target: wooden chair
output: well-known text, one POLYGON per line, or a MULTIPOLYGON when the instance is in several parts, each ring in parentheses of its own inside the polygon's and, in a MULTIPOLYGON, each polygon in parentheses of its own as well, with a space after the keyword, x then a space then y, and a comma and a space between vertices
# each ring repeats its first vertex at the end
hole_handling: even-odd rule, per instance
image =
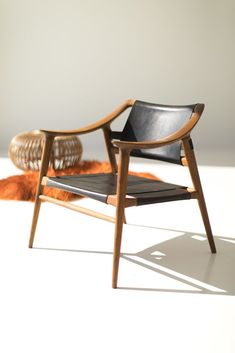
POLYGON ((66 131, 54 131, 40 130, 44 135, 44 146, 40 173, 33 217, 29 247, 33 247, 34 236, 41 203, 42 200, 47 201, 96 217, 115 223, 112 287, 116 289, 117 283, 119 262, 123 224, 125 220, 125 207, 137 206, 155 203, 182 200, 197 199, 200 209, 211 251, 215 253, 216 249, 209 220, 190 134, 192 130, 197 123, 204 109, 204 104, 199 104, 180 106, 170 106, 148 103, 131 99, 126 101, 110 114, 93 124, 81 129, 66 131), (53 141, 56 136, 73 135, 80 135, 93 132, 98 129, 102 129, 112 170, 111 174, 102 174, 50 177, 46 177, 53 141), (128 175, 129 160, 131 156, 160 160, 189 167, 193 188, 128 175), (112 218, 68 202, 61 201, 42 194, 44 186, 61 189, 101 201, 116 207, 116 217, 112 218), (123 112, 128 108, 132 108, 123 131, 119 132, 112 131, 110 125, 123 112), (119 154, 119 161, 117 166, 115 154, 119 154))

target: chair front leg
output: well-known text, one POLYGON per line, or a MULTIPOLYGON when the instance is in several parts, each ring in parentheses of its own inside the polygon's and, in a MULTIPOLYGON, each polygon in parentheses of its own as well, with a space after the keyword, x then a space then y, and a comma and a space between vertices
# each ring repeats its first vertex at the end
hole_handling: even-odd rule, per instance
POLYGON ((120 156, 118 168, 117 191, 117 198, 116 215, 115 230, 114 243, 113 262, 113 266, 112 287, 117 289, 117 284, 119 264, 120 256, 121 244, 122 236, 123 224, 125 220, 125 212, 124 214, 125 206, 125 200, 127 183, 128 173, 129 161, 130 151, 127 149, 123 149, 121 148, 119 152, 120 156))
POLYGON ((43 192, 43 190, 44 186, 42 185, 41 184, 43 176, 45 176, 47 172, 49 164, 50 158, 50 154, 52 147, 54 139, 55 138, 50 136, 46 138, 43 149, 42 156, 42 162, 38 180, 38 184, 37 189, 35 200, 34 210, 31 228, 29 243, 28 247, 31 248, 33 247, 34 238, 38 219, 39 213, 40 211, 41 201, 39 197, 43 192))

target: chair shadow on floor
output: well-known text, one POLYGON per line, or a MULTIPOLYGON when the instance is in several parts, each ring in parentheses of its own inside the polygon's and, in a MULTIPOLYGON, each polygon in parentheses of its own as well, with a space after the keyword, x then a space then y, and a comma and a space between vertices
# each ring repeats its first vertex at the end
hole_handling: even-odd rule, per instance
MULTIPOLYGON (((118 286, 119 289, 126 290, 152 291, 161 292, 184 293, 206 294, 219 295, 235 295, 235 238, 216 236, 215 238, 217 249, 217 254, 211 254, 208 245, 206 236, 198 233, 192 233, 177 230, 175 237, 144 249, 136 253, 122 253, 120 258, 140 266, 147 270, 152 271, 178 282, 183 289, 173 288, 149 288, 143 285, 144 287, 118 286)), ((112 255, 112 251, 101 251, 87 250, 48 248, 36 247, 37 249, 46 250, 69 251, 93 254, 112 255)), ((154 228, 159 230, 175 232, 169 229, 154 228)), ((120 282, 122 276, 120 271, 120 282)), ((144 228, 146 226, 137 226, 144 228)))
POLYGON ((180 235, 152 246, 132 255, 122 255, 123 258, 136 264, 158 273, 186 285, 187 289, 173 289, 121 287, 121 289, 158 291, 203 294, 235 295, 235 238, 216 236, 215 240, 217 248, 217 254, 211 254, 209 250, 206 236, 201 234, 177 231, 180 235))

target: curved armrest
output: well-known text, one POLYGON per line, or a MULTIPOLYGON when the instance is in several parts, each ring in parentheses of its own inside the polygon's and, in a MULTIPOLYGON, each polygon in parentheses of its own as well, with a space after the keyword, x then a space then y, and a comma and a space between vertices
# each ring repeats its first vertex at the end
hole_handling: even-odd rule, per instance
POLYGON ((112 141, 112 143, 122 149, 127 149, 131 151, 131 150, 136 149, 150 149, 164 146, 175 142, 184 138, 189 135, 191 131, 197 123, 204 109, 204 105, 202 104, 197 104, 190 119, 178 130, 175 132, 165 137, 155 141, 143 141, 139 142, 125 141, 115 141, 117 140, 112 141))
POLYGON ((130 99, 128 100, 127 100, 121 105, 112 112, 103 118, 102 118, 96 122, 82 128, 74 130, 46 130, 42 129, 39 131, 43 133, 47 136, 53 137, 67 135, 79 135, 88 133, 99 129, 104 127, 108 125, 114 120, 129 107, 133 106, 133 105, 135 101, 134 99, 130 99))

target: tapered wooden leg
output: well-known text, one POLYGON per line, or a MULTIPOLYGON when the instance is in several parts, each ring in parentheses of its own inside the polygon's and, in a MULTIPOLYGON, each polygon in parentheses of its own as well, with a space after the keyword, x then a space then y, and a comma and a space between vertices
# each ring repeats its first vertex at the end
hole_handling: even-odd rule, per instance
POLYGON ((30 236, 29 243, 28 247, 31 248, 33 247, 34 238, 37 224, 39 214, 41 203, 41 201, 38 196, 36 200, 35 201, 34 212, 32 222, 31 231, 30 236))
POLYGON ((122 233, 123 225, 123 221, 124 207, 120 207, 117 209, 116 216, 115 235, 114 243, 113 262, 113 269, 112 286, 113 288, 117 288, 118 271, 119 267, 120 253, 121 247, 122 233))
POLYGON ((118 273, 120 256, 121 245, 122 233, 123 225, 125 217, 124 211, 125 205, 125 200, 127 181, 128 174, 129 156, 130 152, 127 150, 122 150, 121 148, 120 155, 120 159, 118 169, 117 192, 117 203, 116 212, 115 233, 114 242, 113 265, 112 287, 117 288, 118 273))
POLYGON ((41 185, 41 183, 43 176, 45 176, 47 172, 50 159, 50 154, 53 143, 54 138, 50 136, 45 139, 44 147, 43 149, 41 167, 38 180, 38 184, 37 189, 35 201, 33 218, 32 221, 30 237, 28 246, 31 248, 33 247, 34 238, 38 219, 41 203, 41 201, 39 197, 42 193, 43 191, 43 185, 41 185))
POLYGON ((212 253, 216 253, 216 249, 214 240, 211 227, 210 224, 209 218, 205 201, 203 194, 199 194, 198 197, 198 202, 201 213, 205 228, 208 240, 210 247, 212 253))
POLYGON ((212 253, 216 253, 216 248, 213 236, 206 205, 202 188, 196 160, 195 155, 193 149, 192 142, 190 138, 187 138, 183 140, 183 145, 190 173, 194 187, 197 193, 197 198, 202 217, 204 224, 208 240, 210 247, 212 253))

